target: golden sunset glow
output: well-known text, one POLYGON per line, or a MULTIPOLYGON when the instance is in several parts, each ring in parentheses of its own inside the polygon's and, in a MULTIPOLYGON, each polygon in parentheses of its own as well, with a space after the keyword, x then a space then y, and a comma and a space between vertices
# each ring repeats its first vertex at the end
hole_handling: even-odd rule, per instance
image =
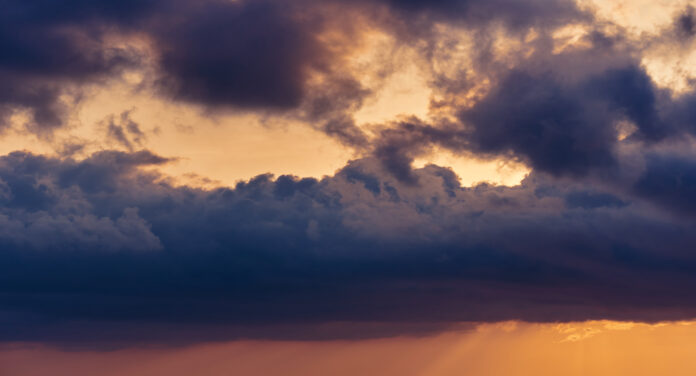
POLYGON ((204 344, 189 347, 165 349, 137 349, 102 352, 62 351, 46 348, 9 347, 0 354, 0 369, 11 374, 31 375, 49 373, 58 376, 99 374, 111 376, 127 374, 137 376, 206 374, 212 376, 235 374, 246 375, 261 375, 280 374, 291 376, 317 376, 322 375, 351 376, 363 374, 377 374, 386 376, 523 375, 551 376, 560 374, 578 376, 628 375, 647 376, 666 373, 677 376, 692 375, 696 370, 694 362, 696 327, 692 322, 646 324, 603 321, 593 321, 584 323, 550 324, 531 324, 512 322, 479 325, 471 329, 422 337, 348 341, 288 342, 247 341, 204 344))

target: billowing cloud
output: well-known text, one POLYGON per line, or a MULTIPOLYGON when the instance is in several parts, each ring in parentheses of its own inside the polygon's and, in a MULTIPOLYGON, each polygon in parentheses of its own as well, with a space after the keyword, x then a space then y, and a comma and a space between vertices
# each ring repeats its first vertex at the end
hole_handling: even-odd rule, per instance
POLYGON ((0 158, 0 341, 189 341, 241 337, 313 338, 315 325, 337 325, 336 337, 357 338, 375 333, 410 334, 468 321, 528 320, 541 322, 598 319, 655 321, 693 318, 696 259, 693 254, 696 177, 694 90, 677 92, 656 81, 644 62, 645 53, 661 43, 687 50, 693 31, 693 9, 686 7, 666 29, 641 39, 570 1, 270 1, 222 1, 70 2, 0 0, 0 124, 8 127, 14 115, 25 113, 29 130, 44 136, 62 125, 89 89, 135 70, 144 76, 138 87, 173 105, 189 104, 214 113, 241 112, 307 123, 355 149, 356 157, 332 175, 320 179, 262 174, 230 187, 209 190, 179 185, 156 169, 175 160, 142 149, 147 135, 126 111, 101 123, 109 142, 125 151, 101 150, 81 160, 17 151, 0 158), (402 116, 380 124, 357 124, 355 114, 395 69, 400 48, 412 51, 433 92, 428 118, 402 116), (433 165, 413 169, 413 160, 436 148, 472 158, 503 158, 525 164, 533 171, 517 186, 480 185, 463 188, 452 169, 433 165), (371 35, 387 35, 389 49, 363 62, 371 35), (376 332, 369 323, 383 324, 376 332), (572 37, 558 37, 570 29, 572 37))
MULTIPOLYGON (((405 2, 344 2, 226 1, 208 0, 201 2, 186 1, 102 2, 98 4, 77 0, 59 5, 51 1, 23 1, 5 0, 3 4, 2 29, 0 33, 0 46, 4 52, 0 64, 0 72, 3 84, 0 102, 3 124, 7 125, 10 117, 18 111, 29 111, 29 127, 36 132, 43 132, 62 125, 74 102, 80 100, 83 86, 118 77, 125 68, 154 68, 152 82, 165 97, 218 109, 290 110, 306 105, 310 114, 317 114, 317 101, 327 102, 321 94, 315 100, 316 92, 327 90, 312 82, 317 74, 336 84, 329 89, 332 103, 350 97, 356 104, 369 92, 341 63, 351 44, 360 38, 360 26, 339 18, 362 13, 376 18, 369 27, 386 30, 390 33, 419 35, 440 20, 439 16, 424 23, 417 20, 420 14, 435 14, 472 25, 500 20, 514 28, 538 26, 550 20, 556 25, 577 17, 579 11, 571 1, 538 2, 502 1, 495 4, 479 1, 405 2), (150 46, 148 52, 134 46, 128 40, 146 41, 150 46), (390 15, 391 10, 406 12, 406 23, 390 15), (343 34, 338 49, 330 35, 343 34), (336 91, 343 85, 347 91, 336 91)), ((329 133, 355 140, 355 130, 348 120, 341 121, 333 115, 324 126, 329 133)))
POLYGON ((298 107, 305 94, 305 84, 311 67, 325 65, 328 53, 317 39, 318 27, 311 22, 303 23, 294 19, 293 9, 283 3, 261 2, 207 2, 198 7, 194 6, 190 14, 180 20, 173 20, 162 26, 162 30, 155 30, 157 47, 161 51, 160 62, 163 75, 161 83, 175 98, 213 106, 268 107, 298 107))
POLYGON ((3 318, 7 323, 2 340, 62 340, 53 336, 80 322, 92 329, 70 335, 67 341, 108 340, 109 328, 119 328, 121 338, 140 338, 139 325, 183 325, 204 338, 207 330, 228 329, 226 336, 263 336, 273 336, 263 329, 275 325, 305 325, 336 322, 403 322, 403 333, 418 323, 446 325, 462 321, 496 321, 500 320, 559 321, 603 318, 651 321, 692 317, 696 309, 690 302, 696 262, 691 252, 696 240, 680 209, 672 210, 674 200, 690 195, 688 186, 676 185, 671 169, 682 169, 668 157, 648 160, 646 171, 628 191, 586 183, 561 183, 534 173, 518 187, 479 186, 462 188, 451 170, 433 165, 412 171, 419 184, 403 183, 385 172, 376 159, 355 160, 334 175, 320 180, 260 175, 235 187, 207 191, 170 185, 140 167, 167 161, 142 151, 134 154, 103 152, 81 162, 17 153, 2 158, 0 176, 3 182, 2 251, 3 318))
POLYGON ((0 17, 0 48, 3 52, 0 61, 0 125, 7 126, 12 114, 19 110, 28 110, 30 114, 29 126, 36 132, 41 132, 61 125, 71 105, 60 95, 71 95, 73 100, 77 100, 80 84, 105 78, 117 73, 119 69, 138 63, 139 55, 130 48, 106 46, 104 40, 108 24, 115 22, 126 22, 139 14, 146 6, 146 2, 102 2, 98 5, 83 1, 72 1, 58 4, 52 1, 37 1, 27 2, 6 0, 2 2, 3 13, 0 17))
POLYGON ((471 109, 461 112, 462 121, 472 125, 471 141, 476 152, 512 153, 540 170, 555 174, 572 173, 584 173, 593 168, 610 168, 614 163, 614 149, 617 143, 618 134, 615 124, 624 119, 637 125, 640 135, 650 139, 659 138, 665 129, 660 126, 656 106, 656 89, 645 72, 634 67, 605 71, 598 75, 589 77, 577 84, 567 86, 547 75, 535 76, 522 72, 512 72, 488 95, 471 109))

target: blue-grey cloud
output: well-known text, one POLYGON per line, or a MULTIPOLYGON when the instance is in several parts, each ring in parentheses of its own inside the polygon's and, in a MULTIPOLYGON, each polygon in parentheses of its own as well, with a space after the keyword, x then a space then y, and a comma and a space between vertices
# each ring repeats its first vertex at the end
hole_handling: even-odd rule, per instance
POLYGON ((432 329, 462 321, 492 321, 514 319, 545 321, 596 319, 662 320, 691 318, 696 312, 692 296, 695 236, 689 229, 694 224, 664 197, 688 198, 689 188, 674 184, 674 172, 691 173, 667 157, 648 161, 645 173, 625 189, 588 182, 562 182, 532 173, 519 187, 489 186, 461 187, 451 170, 431 165, 414 171, 418 184, 404 183, 384 171, 377 159, 356 160, 326 179, 259 176, 235 186, 208 191, 170 185, 140 167, 168 161, 149 153, 100 152, 83 161, 53 159, 24 153, 9 154, 0 160, 2 186, 0 275, 4 328, 1 340, 90 341, 109 341, 109 331, 119 327, 118 341, 140 340, 169 338, 153 328, 182 328, 181 342, 198 338, 272 337, 272 326, 285 326, 282 337, 308 338, 289 329, 336 322, 370 323, 377 322, 403 323, 402 329, 391 327, 388 333, 405 334, 428 322, 432 329), (70 331, 79 322, 83 329, 70 331))
POLYGON ((28 110, 30 114, 30 128, 37 132, 43 132, 62 125, 65 117, 72 109, 60 99, 62 94, 70 93, 79 98, 76 94, 84 84, 98 81, 117 74, 121 68, 139 65, 142 57, 131 48, 108 46, 104 41, 104 37, 113 25, 128 24, 145 14, 154 3, 150 1, 106 1, 97 3, 78 0, 60 2, 39 0, 25 1, 3 0, 0 4, 3 10, 0 16, 0 93, 0 126, 7 126, 10 117, 16 110, 28 110))
MULTIPOLYGON (((688 141, 696 129, 693 91, 678 97, 656 85, 641 65, 641 45, 622 34, 608 36, 598 28, 585 36, 581 47, 556 52, 550 37, 551 28, 571 22, 593 22, 570 1, 412 1, 346 2, 223 1, 69 2, 0 0, 0 119, 5 121, 17 110, 30 110, 30 129, 42 133, 60 125, 70 106, 60 96, 106 79, 150 61, 133 50, 107 45, 108 34, 141 35, 152 43, 153 81, 162 97, 215 109, 292 112, 364 154, 324 179, 260 175, 231 187, 209 190, 177 185, 150 169, 174 161, 136 148, 143 131, 126 116, 107 125, 108 136, 130 152, 102 151, 80 160, 14 152, 0 159, 0 341, 110 342, 203 340, 241 337, 322 337, 312 327, 338 324, 334 336, 357 338, 371 334, 349 330, 396 334, 419 333, 463 321, 624 319, 650 321, 694 318, 695 235, 691 230, 696 213, 696 161, 688 141), (455 100, 430 120, 402 118, 379 128, 372 139, 356 125, 352 116, 371 91, 351 72, 342 71, 341 50, 320 38, 338 24, 327 21, 358 11, 375 17, 375 26, 404 42, 423 45, 424 59, 434 65, 435 24, 465 25, 482 47, 474 57, 484 69, 475 77, 432 80, 432 89, 461 98, 471 93, 467 79, 490 79, 490 88, 465 106, 455 100), (527 164, 533 171, 519 186, 461 186, 453 170, 432 165, 414 170, 411 161, 435 147, 481 158, 510 158, 527 164), (486 47, 487 33, 498 26, 519 39, 533 29, 538 35, 525 58, 496 65, 486 47), (325 81, 312 84, 311 73, 319 73, 325 81), (624 122, 636 129, 622 136, 624 122), (389 323, 376 332, 369 323, 389 323)), ((692 33, 690 8, 676 20, 670 35, 683 43, 692 33)))
POLYGON ((355 143, 364 140, 345 111, 354 109, 369 92, 353 74, 342 67, 340 62, 341 49, 322 40, 322 35, 332 32, 347 33, 335 19, 358 13, 375 16, 375 26, 397 35, 406 30, 417 35, 442 21, 441 16, 422 23, 423 14, 446 14, 449 21, 480 25, 502 19, 506 24, 530 28, 552 20, 558 25, 580 13, 572 1, 554 1, 550 4, 507 0, 492 4, 484 1, 406 2, 346 2, 338 0, 326 3, 314 1, 287 2, 280 0, 242 1, 159 1, 101 1, 97 3, 79 0, 58 3, 46 0, 27 1, 3 0, 0 33, 0 124, 6 126, 14 112, 28 110, 30 117, 29 128, 36 132, 46 132, 61 125, 72 108, 62 98, 68 93, 79 102, 82 88, 118 76, 124 68, 144 67, 154 61, 154 83, 164 97, 217 109, 239 109, 261 111, 288 111, 302 107, 310 120, 332 108, 320 128, 346 142, 355 143), (115 35, 127 39, 137 35, 151 42, 152 57, 136 49, 110 43, 108 38, 115 35), (312 72, 329 76, 330 88, 308 82, 312 72), (407 9, 405 15, 384 17, 384 6, 387 14, 407 9), (343 103, 341 114, 335 114, 338 103, 343 103))
POLYGON ((656 100, 658 90, 644 71, 634 65, 619 69, 611 69, 596 75, 592 75, 573 85, 564 85, 550 74, 535 76, 521 72, 512 72, 489 94, 472 108, 461 112, 462 121, 472 126, 470 141, 475 151, 500 154, 513 153, 537 169, 555 174, 583 174, 594 168, 610 168, 615 162, 614 150, 618 142, 617 121, 626 120, 636 124, 638 132, 637 136, 653 140, 662 138, 669 130, 660 123, 656 100))

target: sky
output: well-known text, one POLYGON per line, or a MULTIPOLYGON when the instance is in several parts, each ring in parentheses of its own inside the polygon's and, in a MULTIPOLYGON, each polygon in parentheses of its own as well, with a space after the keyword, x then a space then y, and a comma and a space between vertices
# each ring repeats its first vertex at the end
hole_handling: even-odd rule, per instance
POLYGON ((696 2, 673 0, 101 0, 0 0, 0 375, 8 375, 328 375, 615 375, 694 374, 696 293, 696 2))

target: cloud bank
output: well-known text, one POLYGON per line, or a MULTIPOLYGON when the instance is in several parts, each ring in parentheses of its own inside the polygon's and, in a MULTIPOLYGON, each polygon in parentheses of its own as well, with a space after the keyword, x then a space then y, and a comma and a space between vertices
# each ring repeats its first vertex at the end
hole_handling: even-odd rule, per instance
POLYGON ((664 31, 635 39, 629 32, 571 1, 270 1, 67 1, 0 1, 0 125, 8 129, 17 114, 25 114, 24 130, 45 136, 63 126, 89 90, 134 70, 146 73, 141 85, 173 105, 193 105, 212 112, 234 111, 302 121, 354 148, 357 157, 334 174, 320 179, 262 174, 231 187, 208 190, 174 184, 156 168, 176 161, 143 149, 145 135, 127 112, 104 123, 110 140, 125 151, 102 150, 81 160, 16 151, 0 158, 0 341, 92 342, 189 341, 242 337, 347 338, 376 335, 421 333, 462 322, 517 320, 540 322, 600 319, 653 321, 695 318, 695 282, 696 156, 693 152, 696 94, 691 87, 680 94, 657 82, 643 63, 647 52, 662 46, 688 51, 693 33, 693 9, 687 6, 664 31), (389 35, 394 51, 406 48, 416 51, 434 94, 429 118, 401 117, 381 124, 357 125, 354 115, 379 88, 399 54, 386 53, 367 68, 355 62, 370 32, 389 35), (452 169, 433 165, 413 169, 413 160, 437 148, 480 159, 503 158, 522 163, 533 170, 519 186, 462 186, 452 169), (584 30, 572 43, 557 37, 567 26, 584 30), (324 325, 336 325, 328 335, 310 329, 324 325))
POLYGON ((497 321, 501 320, 562 321, 600 318, 650 321, 693 317, 696 307, 690 304, 695 260, 692 251, 696 238, 691 229, 692 206, 677 203, 690 198, 696 178, 695 169, 665 156, 650 158, 644 173, 624 190, 598 184, 560 182, 534 173, 516 187, 480 186, 462 188, 452 170, 432 165, 412 171, 419 184, 404 183, 384 171, 377 159, 355 160, 332 176, 321 179, 260 175, 235 187, 207 191, 170 185, 140 167, 167 162, 150 153, 101 152, 83 161, 61 160, 17 152, 2 158, 3 206, 1 213, 3 312, 9 323, 1 334, 3 340, 107 340, 101 330, 76 330, 64 338, 51 338, 52 330, 83 321, 96 326, 128 325, 136 339, 141 325, 188 325, 204 332, 207 326, 242 326, 241 334, 273 336, 261 329, 269 325, 304 325, 337 322, 398 322, 406 329, 420 323, 447 325, 463 321, 497 321))

